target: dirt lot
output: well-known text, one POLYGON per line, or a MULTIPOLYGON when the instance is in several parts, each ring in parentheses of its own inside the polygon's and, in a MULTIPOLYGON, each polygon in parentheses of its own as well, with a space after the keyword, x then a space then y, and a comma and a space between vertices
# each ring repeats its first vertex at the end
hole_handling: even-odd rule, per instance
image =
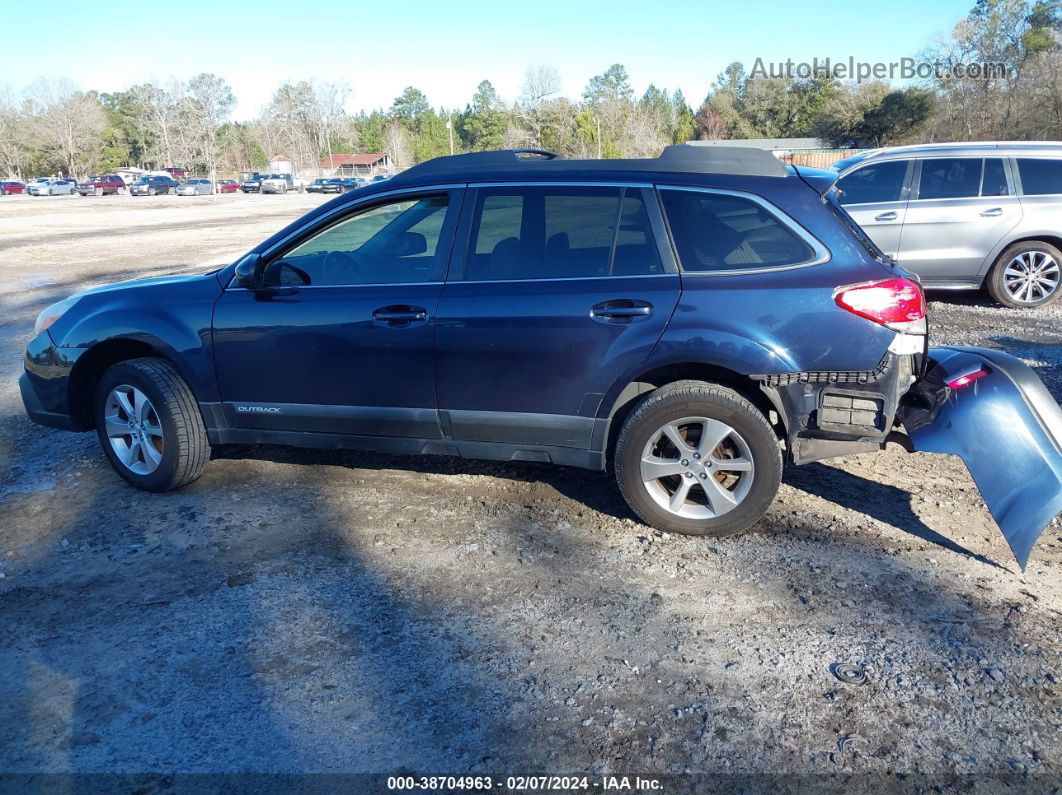
MULTIPOLYGON (((309 195, 216 197, 0 198, 0 771, 381 771, 665 774, 686 772, 820 774, 932 775, 1030 774, 1037 789, 1057 785, 1062 777, 1062 524, 1055 519, 1022 575, 959 460, 896 450, 790 470, 771 513, 751 533, 724 541, 653 533, 634 519, 605 475, 541 466, 278 449, 219 449, 202 479, 177 493, 147 496, 125 485, 107 466, 93 437, 35 427, 24 416, 15 381, 35 315, 44 305, 86 285, 225 261, 322 200, 309 195), (865 667, 865 685, 843 684, 829 670, 837 661, 865 667)), ((934 341, 998 346, 1027 360, 1062 398, 1062 301, 1047 310, 1006 311, 974 296, 936 296, 931 306, 934 341)))

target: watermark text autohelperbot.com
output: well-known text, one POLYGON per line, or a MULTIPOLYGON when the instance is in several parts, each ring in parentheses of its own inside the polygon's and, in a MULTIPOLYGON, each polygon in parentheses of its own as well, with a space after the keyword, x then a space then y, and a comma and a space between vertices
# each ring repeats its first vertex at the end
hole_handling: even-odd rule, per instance
POLYGON ((751 78, 818 79, 830 77, 841 80, 853 80, 857 82, 868 80, 898 80, 931 79, 942 80, 957 79, 990 80, 1008 77, 1013 70, 1002 62, 956 63, 937 61, 927 61, 906 57, 890 62, 875 62, 859 61, 851 56, 846 59, 814 58, 810 61, 797 61, 790 59, 783 61, 771 61, 758 57, 749 73, 751 78))

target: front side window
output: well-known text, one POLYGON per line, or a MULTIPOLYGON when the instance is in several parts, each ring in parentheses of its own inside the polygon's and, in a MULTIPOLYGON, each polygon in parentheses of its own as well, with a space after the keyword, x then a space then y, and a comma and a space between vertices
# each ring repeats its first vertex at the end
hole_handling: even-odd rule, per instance
POLYGON ((465 280, 547 279, 650 275, 663 273, 663 268, 652 232, 642 190, 635 188, 584 186, 520 186, 479 189, 473 214, 471 235, 464 274, 465 280))
POLYGON ((841 203, 846 205, 891 202, 900 200, 909 161, 889 161, 866 165, 842 177, 837 183, 837 187, 842 191, 841 203))
POLYGON ((440 243, 450 238, 452 223, 449 195, 439 195, 405 199, 374 207, 347 218, 319 232, 267 265, 265 273, 266 283, 324 286, 427 282, 440 280, 450 246, 440 243))
POLYGON ((707 272, 791 266, 811 262, 815 257, 815 250, 801 236, 757 202, 743 197, 699 191, 664 189, 661 194, 667 219, 683 271, 688 272, 707 272))
POLYGON ((983 160, 979 158, 936 158, 922 160, 919 184, 918 199, 944 199, 977 197, 980 192, 982 176, 983 160))
POLYGON ((1022 186, 1023 195, 1041 195, 1062 194, 1062 159, 1034 158, 1017 158, 1017 164, 1022 186))

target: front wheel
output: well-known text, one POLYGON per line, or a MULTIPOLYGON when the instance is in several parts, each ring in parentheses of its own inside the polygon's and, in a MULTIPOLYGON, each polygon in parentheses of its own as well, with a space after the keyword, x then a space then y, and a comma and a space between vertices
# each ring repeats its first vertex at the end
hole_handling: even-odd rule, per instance
POLYGON ((632 510, 648 524, 659 529, 693 535, 726 536, 746 530, 764 515, 778 491, 782 469, 781 447, 764 414, 733 389, 698 381, 681 381, 659 388, 644 399, 625 420, 617 442, 614 463, 619 488, 632 510))
POLYGON ((210 448, 205 427, 196 401, 189 387, 170 364, 160 359, 142 358, 117 363, 106 371, 98 384, 95 401, 95 417, 98 436, 105 455, 119 475, 134 486, 149 491, 160 492, 178 488, 195 480, 200 476, 210 457, 210 448))
POLYGON ((1039 241, 1023 241, 1009 246, 995 263, 986 280, 986 287, 993 298, 1002 305, 1014 308, 1030 308, 1044 305, 1058 297, 1062 262, 1062 253, 1053 245, 1039 241))

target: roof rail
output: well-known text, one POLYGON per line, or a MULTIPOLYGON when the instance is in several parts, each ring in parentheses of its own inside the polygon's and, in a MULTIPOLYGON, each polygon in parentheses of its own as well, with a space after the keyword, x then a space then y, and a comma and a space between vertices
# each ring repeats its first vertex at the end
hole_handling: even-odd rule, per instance
POLYGON ((781 162, 769 151, 752 147, 718 146, 707 147, 679 144, 666 146, 658 158, 630 159, 568 159, 557 153, 540 149, 517 149, 488 151, 438 157, 416 165, 396 175, 397 180, 444 174, 457 178, 495 173, 506 174, 525 170, 539 174, 577 171, 590 172, 654 172, 679 172, 743 176, 788 177, 788 172, 781 162))

